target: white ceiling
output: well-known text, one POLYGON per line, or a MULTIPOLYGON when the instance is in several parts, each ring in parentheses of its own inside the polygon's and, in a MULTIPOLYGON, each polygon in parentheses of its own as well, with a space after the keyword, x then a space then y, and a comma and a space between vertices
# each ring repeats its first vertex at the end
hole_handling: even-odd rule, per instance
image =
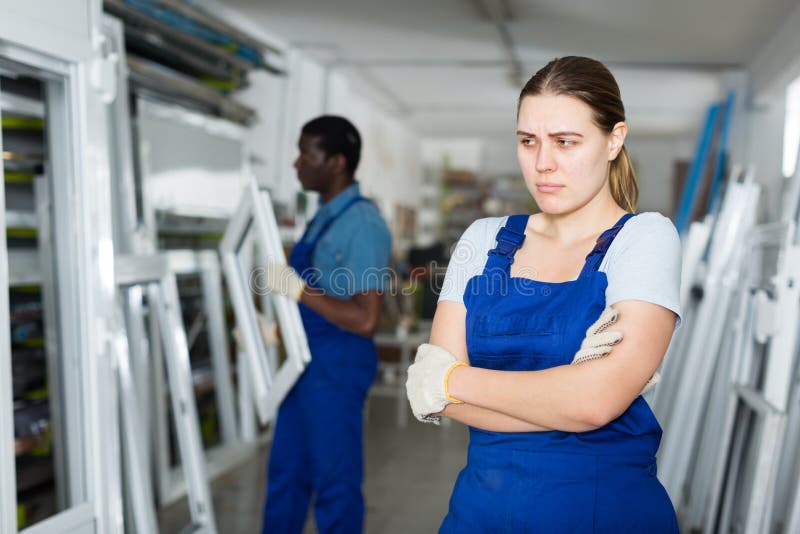
POLYGON ((422 135, 436 137, 489 136, 513 132, 514 112, 521 81, 512 76, 515 57, 525 79, 551 58, 569 54, 588 55, 606 61, 619 80, 633 133, 677 133, 695 128, 709 102, 721 96, 723 70, 745 66, 797 5, 796 0, 409 0, 403 2, 370 0, 228 0, 224 2, 266 30, 370 88, 368 93, 381 95, 385 107, 404 118, 422 135), (490 13, 504 13, 499 26, 490 13), (512 47, 503 46, 503 28, 506 36, 512 47))

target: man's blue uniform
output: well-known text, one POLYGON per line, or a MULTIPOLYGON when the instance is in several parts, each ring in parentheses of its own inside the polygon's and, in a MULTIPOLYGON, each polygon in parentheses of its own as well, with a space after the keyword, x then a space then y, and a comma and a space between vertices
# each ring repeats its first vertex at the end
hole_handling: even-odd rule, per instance
MULTIPOLYGON (((316 524, 320 533, 357 533, 363 530, 364 504, 361 488, 363 477, 363 404, 377 368, 377 354, 373 340, 341 329, 301 303, 300 309, 312 356, 312 361, 282 404, 278 414, 269 464, 267 497, 262 533, 302 533, 310 501, 313 494, 316 524)), ((358 183, 354 183, 322 206, 291 253, 291 265, 309 284, 336 298, 349 299, 355 294, 373 290, 383 290, 386 283, 391 246, 390 233, 377 207, 361 195, 358 183)))

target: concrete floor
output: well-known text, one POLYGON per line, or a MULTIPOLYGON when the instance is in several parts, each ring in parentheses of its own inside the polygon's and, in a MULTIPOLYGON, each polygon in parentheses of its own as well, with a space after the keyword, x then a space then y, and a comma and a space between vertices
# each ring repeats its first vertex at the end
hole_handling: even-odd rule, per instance
MULTIPOLYGON (((436 532, 446 512, 451 491, 458 473, 465 463, 468 438, 466 427, 457 423, 439 427, 429 424, 419 423, 411 417, 405 430, 397 427, 395 399, 371 397, 365 428, 365 459, 366 475, 364 489, 367 509, 365 530, 367 534, 432 533, 436 532)), ((260 449, 252 460, 215 481, 212 487, 218 529, 221 534, 248 534, 260 532, 261 515, 265 492, 266 466, 269 450, 268 446, 260 449)), ((178 532, 188 524, 188 511, 185 499, 159 512, 159 522, 162 533, 178 532)), ((312 534, 316 531, 311 512, 304 534, 312 534)))

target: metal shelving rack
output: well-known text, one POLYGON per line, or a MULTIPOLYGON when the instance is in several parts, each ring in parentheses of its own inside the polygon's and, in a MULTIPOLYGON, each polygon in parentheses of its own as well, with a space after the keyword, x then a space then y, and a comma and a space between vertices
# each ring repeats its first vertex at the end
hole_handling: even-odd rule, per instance
POLYGON ((474 221, 484 216, 483 205, 485 198, 486 185, 483 180, 471 171, 449 169, 445 166, 442 170, 442 178, 441 182, 442 194, 440 206, 442 216, 440 236, 448 250, 456 243, 466 228, 474 221))

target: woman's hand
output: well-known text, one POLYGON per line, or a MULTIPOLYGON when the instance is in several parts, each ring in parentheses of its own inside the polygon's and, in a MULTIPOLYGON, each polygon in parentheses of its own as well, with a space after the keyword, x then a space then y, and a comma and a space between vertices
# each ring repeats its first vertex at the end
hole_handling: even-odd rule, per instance
POLYGON ((604 357, 612 350, 613 346, 619 343, 623 338, 622 332, 616 331, 606 331, 606 329, 613 325, 618 320, 618 312, 611 307, 607 307, 601 314, 601 316, 587 329, 585 337, 578 352, 574 356, 572 362, 573 365, 604 357))
MULTIPOLYGON (((607 307, 595 323, 588 328, 580 349, 574 356, 572 363, 574 365, 605 357, 612 351, 613 346, 619 343, 623 338, 623 334, 618 331, 607 331, 606 329, 615 324, 620 314, 612 307, 607 307)), ((643 388, 640 394, 644 394, 658 383, 660 379, 660 374, 656 371, 643 388)))
POLYGON ((407 395, 414 415, 420 422, 432 422, 439 425, 440 418, 437 414, 443 410, 449 403, 462 403, 448 394, 448 382, 451 371, 460 366, 467 366, 467 363, 459 360, 444 348, 430 344, 422 344, 418 349, 414 363, 409 367, 406 385, 407 395))

